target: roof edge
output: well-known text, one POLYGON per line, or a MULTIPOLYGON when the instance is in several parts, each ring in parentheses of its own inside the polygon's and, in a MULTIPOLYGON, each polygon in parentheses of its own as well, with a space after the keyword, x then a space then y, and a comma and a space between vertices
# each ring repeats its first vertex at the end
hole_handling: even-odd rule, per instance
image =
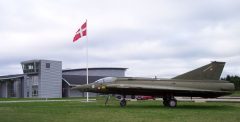
MULTIPOLYGON (((88 68, 88 70, 127 70, 128 68, 112 67, 95 67, 91 68, 88 68)), ((62 72, 73 71, 86 70, 86 68, 79 68, 75 69, 63 69, 62 72)))

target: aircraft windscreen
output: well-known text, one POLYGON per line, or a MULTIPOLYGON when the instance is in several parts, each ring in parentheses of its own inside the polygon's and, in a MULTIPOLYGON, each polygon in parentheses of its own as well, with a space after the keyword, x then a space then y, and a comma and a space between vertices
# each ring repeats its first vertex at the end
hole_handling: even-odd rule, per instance
POLYGON ((96 81, 94 82, 96 83, 109 83, 115 81, 117 79, 114 77, 107 77, 105 78, 100 79, 96 81))

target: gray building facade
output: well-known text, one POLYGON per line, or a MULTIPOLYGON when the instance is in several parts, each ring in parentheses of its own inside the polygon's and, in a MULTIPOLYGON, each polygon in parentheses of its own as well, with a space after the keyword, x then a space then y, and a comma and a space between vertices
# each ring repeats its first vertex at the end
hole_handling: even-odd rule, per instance
POLYGON ((0 98, 4 98, 15 97, 19 98, 24 97, 24 78, 25 78, 23 74, 19 74, 15 75, 1 76, 0 77, 0 98))
MULTIPOLYGON (((86 68, 78 69, 70 69, 62 70, 62 61, 44 60, 29 60, 21 62, 23 74, 0 76, 0 98, 9 98, 13 97, 18 98, 51 98, 74 97, 85 97, 86 93, 81 92, 77 90, 72 90, 71 88, 78 85, 86 84, 86 68)), ((89 84, 101 78, 108 77, 125 77, 125 72, 127 68, 106 68, 89 68, 89 84)), ((90 93, 90 96, 94 96, 99 95, 94 93, 90 93)))
POLYGON ((62 86, 62 63, 61 61, 41 60, 31 60, 22 62, 21 63, 23 70, 24 75, 26 75, 26 79, 24 82, 24 89, 25 89, 24 93, 25 97, 29 97, 48 98, 61 98, 62 96, 62 90, 60 89, 62 86))
MULTIPOLYGON (((126 68, 107 68, 104 67, 100 68, 88 68, 89 77, 90 76, 105 76, 120 77, 124 77, 125 75, 126 68)), ((82 75, 80 76, 86 75, 86 68, 83 68, 79 69, 69 69, 63 70, 63 75, 82 75)))

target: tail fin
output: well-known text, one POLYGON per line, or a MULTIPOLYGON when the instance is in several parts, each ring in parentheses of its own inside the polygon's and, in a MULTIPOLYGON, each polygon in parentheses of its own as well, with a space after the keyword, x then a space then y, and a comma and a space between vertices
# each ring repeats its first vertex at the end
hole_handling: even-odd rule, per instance
POLYGON ((197 80, 219 80, 225 64, 225 62, 218 62, 215 61, 211 62, 211 63, 196 69, 185 73, 177 76, 171 79, 180 79, 197 80))

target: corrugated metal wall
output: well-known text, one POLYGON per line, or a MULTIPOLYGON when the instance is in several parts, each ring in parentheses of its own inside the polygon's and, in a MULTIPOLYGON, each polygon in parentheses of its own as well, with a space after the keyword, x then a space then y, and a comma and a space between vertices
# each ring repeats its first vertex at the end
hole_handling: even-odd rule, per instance
MULTIPOLYGON (((125 75, 125 70, 119 69, 102 69, 104 70, 99 69, 95 69, 93 70, 89 70, 89 76, 105 76, 120 77, 124 77, 125 75)), ((63 72, 64 75, 86 75, 86 70, 80 70, 76 71, 71 71, 63 72)))
POLYGON ((40 63, 40 69, 39 86, 38 85, 39 93, 39 97, 44 98, 61 98, 62 96, 62 63, 61 61, 57 61, 41 60, 40 63), (48 63, 50 63, 50 68, 47 68, 46 65, 48 63))
POLYGON ((1 94, 2 99, 3 98, 7 98, 7 82, 1 82, 0 86, 1 88, 0 87, 1 93, 0 91, 1 94))

